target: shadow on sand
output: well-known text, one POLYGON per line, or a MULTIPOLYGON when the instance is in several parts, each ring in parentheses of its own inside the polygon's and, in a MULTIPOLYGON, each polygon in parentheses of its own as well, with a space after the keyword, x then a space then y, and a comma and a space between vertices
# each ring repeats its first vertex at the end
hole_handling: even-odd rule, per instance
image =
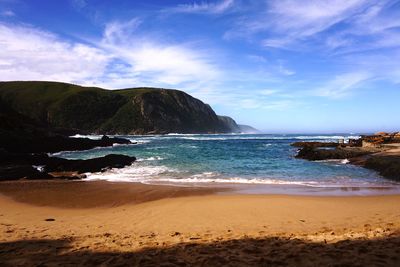
POLYGON ((74 250, 70 240, 63 239, 55 240, 44 239, 40 240, 24 240, 0 243, 0 266, 7 266, 112 266, 396 266, 400 266, 400 237, 396 235, 382 239, 366 240, 348 240, 330 244, 309 242, 298 239, 272 237, 260 239, 242 239, 216 242, 204 244, 196 243, 181 243, 170 247, 148 248, 133 252, 94 252, 87 248, 82 248, 74 250))

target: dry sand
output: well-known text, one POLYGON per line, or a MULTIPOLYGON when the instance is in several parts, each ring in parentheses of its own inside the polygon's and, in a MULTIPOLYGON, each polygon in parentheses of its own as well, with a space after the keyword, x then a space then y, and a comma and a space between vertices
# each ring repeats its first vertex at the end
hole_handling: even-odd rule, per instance
POLYGON ((400 266, 400 196, 332 197, 269 195, 217 195, 215 190, 173 187, 148 186, 137 184, 124 184, 64 182, 31 183, 0 183, 0 210, 0 266, 54 265, 155 266, 400 266))

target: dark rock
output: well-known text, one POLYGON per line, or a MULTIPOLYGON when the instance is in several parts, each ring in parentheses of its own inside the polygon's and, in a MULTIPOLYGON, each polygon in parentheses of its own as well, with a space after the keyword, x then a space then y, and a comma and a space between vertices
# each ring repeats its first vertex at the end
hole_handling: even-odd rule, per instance
POLYGON ((39 171, 30 165, 8 164, 0 164, 0 181, 10 180, 27 179, 35 180, 38 179, 52 179, 53 177, 47 173, 43 173, 39 171))
POLYGON ((298 147, 332 147, 338 147, 339 145, 339 143, 335 142, 294 142, 296 143, 292 143, 291 146, 298 147))
POLYGON ((386 156, 374 155, 376 156, 372 156, 366 160, 365 165, 366 168, 372 169, 379 172, 382 176, 395 180, 400 181, 400 156, 392 155, 384 155, 386 156))
MULTIPOLYGON (((376 153, 376 150, 369 150, 364 148, 354 147, 348 147, 346 148, 338 147, 334 149, 325 149, 319 148, 314 144, 303 146, 295 157, 310 160, 342 159, 348 159, 351 164, 360 166, 377 171, 381 175, 389 179, 400 181, 400 155, 392 155, 389 153, 384 154, 380 153, 376 153)), ((300 144, 295 146, 300 146, 300 144)))
POLYGON ((111 146, 114 144, 131 144, 130 140, 119 138, 109 138, 109 137, 98 140, 94 140, 87 138, 70 138, 58 135, 54 136, 29 136, 15 135, 11 134, 6 136, 0 136, 0 147, 12 152, 38 153, 43 152, 48 152, 52 153, 62 151, 71 151, 86 150, 91 149, 97 147, 104 147, 111 146))
POLYGON ((300 158, 310 160, 315 160, 338 159, 347 159, 361 156, 371 154, 372 152, 354 148, 344 148, 328 149, 324 149, 318 148, 311 146, 306 146, 299 150, 299 151, 297 155, 296 154, 296 158, 300 158))
POLYGON ((55 157, 50 157, 46 154, 11 153, 0 149, 0 180, 35 179, 52 179, 56 178, 61 179, 81 179, 83 176, 77 174, 88 172, 98 172, 112 168, 122 168, 133 163, 137 159, 134 157, 112 154, 102 157, 85 160, 71 160, 55 157), (40 166, 42 170, 40 171, 33 166, 40 166))
POLYGON ((134 157, 124 155, 110 154, 105 156, 91 159, 83 160, 70 160, 59 158, 53 157, 49 157, 46 162, 44 169, 47 172, 75 172, 79 173, 92 172, 99 172, 107 169, 114 168, 122 168, 126 166, 130 165, 137 159, 134 157))

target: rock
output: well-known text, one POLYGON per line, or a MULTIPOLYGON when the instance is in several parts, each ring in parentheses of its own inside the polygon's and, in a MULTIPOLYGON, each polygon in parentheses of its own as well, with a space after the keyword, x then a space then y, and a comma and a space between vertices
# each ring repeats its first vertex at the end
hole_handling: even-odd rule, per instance
POLYGON ((8 137, 3 137, 0 141, 0 146, 9 151, 15 152, 36 153, 47 152, 52 153, 62 151, 73 151, 86 150, 91 149, 97 147, 104 147, 111 146, 116 143, 119 144, 128 144, 132 143, 129 140, 120 138, 106 138, 98 140, 94 140, 87 138, 70 138, 62 136, 45 136, 23 137, 12 135, 6 136, 8 137))
MULTIPOLYGON (((400 181, 400 155, 381 152, 382 153, 375 153, 378 151, 369 149, 356 147, 350 147, 344 148, 338 147, 334 149, 324 149, 316 147, 315 144, 312 144, 303 146, 295 157, 310 160, 342 159, 348 159, 351 164, 360 166, 377 171, 381 175, 386 178, 398 181, 400 181)), ((299 146, 303 144, 298 144, 295 146, 299 146)))
POLYGON ((83 160, 70 160, 59 158, 55 158, 49 157, 45 165, 44 170, 47 172, 69 172, 73 171, 78 173, 93 172, 98 172, 103 171, 107 169, 114 168, 122 168, 126 166, 131 165, 137 158, 129 156, 114 154, 110 154, 105 156, 91 159, 83 160))
POLYGON ((338 147, 339 145, 339 143, 335 142, 294 142, 296 143, 292 143, 291 146, 298 147, 307 147, 305 146, 312 147, 338 147))
POLYGON ((55 157, 50 157, 46 154, 11 153, 4 150, 0 150, 0 180, 35 179, 80 179, 84 176, 78 174, 89 172, 98 172, 112 168, 122 168, 133 163, 137 159, 134 157, 112 154, 102 157, 85 160, 71 160, 55 157), (41 170, 39 172, 39 168, 35 168, 34 166, 40 166, 41 170))
POLYGON ((52 179, 53 177, 47 173, 43 173, 39 171, 30 165, 18 164, 1 164, 0 167, 0 181, 10 180, 27 179, 33 180, 40 179, 52 179))
POLYGON ((295 157, 304 159, 313 160, 339 159, 347 159, 361 156, 371 154, 372 152, 360 149, 354 148, 347 148, 325 149, 321 149, 310 146, 306 146, 301 149, 300 149, 298 153, 295 157))
POLYGON ((400 181, 400 156, 396 155, 386 155, 384 156, 376 155, 367 159, 365 163, 365 167, 371 169, 372 169, 378 172, 383 176, 394 180, 400 181))

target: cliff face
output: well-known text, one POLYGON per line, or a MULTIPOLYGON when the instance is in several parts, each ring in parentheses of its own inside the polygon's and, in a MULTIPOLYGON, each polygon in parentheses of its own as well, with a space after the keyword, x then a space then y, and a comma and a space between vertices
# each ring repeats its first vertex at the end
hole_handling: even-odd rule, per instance
POLYGON ((0 82, 0 100, 6 103, 17 113, 47 127, 90 133, 111 134, 138 134, 161 133, 220 133, 237 132, 238 126, 230 117, 218 117, 210 106, 195 98, 181 91, 151 88, 137 88, 118 90, 105 90, 100 88, 76 86, 71 84, 51 82, 0 82))
POLYGON ((223 124, 226 125, 230 130, 231 128, 231 132, 239 133, 241 132, 238 124, 231 118, 227 116, 218 116, 219 121, 223 124))

